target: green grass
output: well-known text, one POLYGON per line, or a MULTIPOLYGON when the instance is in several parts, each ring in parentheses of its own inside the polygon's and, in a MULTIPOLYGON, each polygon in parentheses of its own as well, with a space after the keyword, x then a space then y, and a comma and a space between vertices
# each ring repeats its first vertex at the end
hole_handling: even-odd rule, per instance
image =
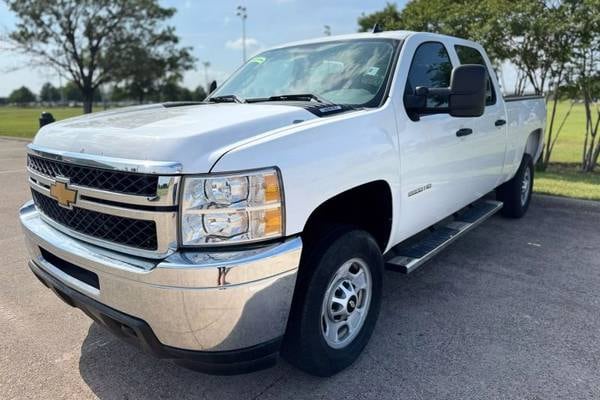
MULTIPOLYGON (((585 131, 585 113, 583 104, 577 102, 571 111, 558 138, 550 159, 551 163, 545 172, 537 172, 534 187, 534 192, 560 196, 596 200, 600 200, 600 165, 598 171, 591 174, 581 173, 580 168, 585 131)), ((570 102, 562 102, 558 104, 555 122, 555 131, 569 110, 570 102)))
POLYGON ((52 113, 56 120, 64 119, 82 114, 82 107, 18 107, 6 106, 0 108, 0 136, 10 136, 17 137, 32 138, 39 128, 39 116, 44 110, 52 113))
MULTIPOLYGON (((567 118, 563 128, 559 134, 558 139, 551 157, 551 162, 556 163, 581 163, 583 145, 585 132, 585 111, 582 103, 576 103, 567 118)), ((558 106, 555 121, 554 130, 555 132, 570 108, 570 102, 560 102, 558 106)), ((550 118, 551 104, 550 102, 548 113, 548 123, 550 118)))
POLYGON ((600 200, 600 172, 596 171, 590 174, 581 172, 576 164, 561 164, 558 163, 550 165, 547 171, 543 172, 536 172, 534 187, 534 191, 537 193, 553 195, 565 197, 571 197, 592 200, 600 200))
MULTIPOLYGON (((584 138, 585 128, 584 109, 582 104, 575 104, 560 134, 551 158, 551 164, 546 172, 537 172, 534 189, 537 193, 596 200, 600 200, 600 171, 593 174, 584 174, 579 171, 579 166, 584 138)), ((36 107, 26 108, 10 107, 0 107, 0 136, 32 137, 37 132, 39 115, 43 111, 50 111, 57 120, 79 115, 83 112, 81 107, 69 108, 65 107, 57 108, 46 108, 36 107)), ((570 102, 563 102, 558 105, 555 126, 559 125, 570 107, 570 102)))

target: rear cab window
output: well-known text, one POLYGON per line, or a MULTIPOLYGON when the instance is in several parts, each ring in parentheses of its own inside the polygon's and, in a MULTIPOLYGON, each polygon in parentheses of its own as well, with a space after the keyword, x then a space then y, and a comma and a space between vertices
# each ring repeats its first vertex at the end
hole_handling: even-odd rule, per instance
POLYGON ((455 45, 454 47, 461 65, 468 64, 476 64, 481 65, 485 67, 487 71, 486 88, 486 106, 492 105, 496 103, 496 96, 490 77, 490 72, 485 62, 483 55, 475 48, 463 45, 455 45))

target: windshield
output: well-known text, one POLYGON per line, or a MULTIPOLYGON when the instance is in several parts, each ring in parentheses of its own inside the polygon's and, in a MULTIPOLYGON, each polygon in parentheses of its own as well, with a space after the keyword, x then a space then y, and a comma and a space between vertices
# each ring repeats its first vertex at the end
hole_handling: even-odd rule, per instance
POLYGON ((210 97, 225 96, 233 96, 248 101, 266 101, 269 97, 296 94, 311 94, 333 103, 360 106, 375 106, 379 104, 385 89, 396 43, 394 40, 368 39, 309 44, 270 50, 253 57, 242 67, 220 88, 210 97))

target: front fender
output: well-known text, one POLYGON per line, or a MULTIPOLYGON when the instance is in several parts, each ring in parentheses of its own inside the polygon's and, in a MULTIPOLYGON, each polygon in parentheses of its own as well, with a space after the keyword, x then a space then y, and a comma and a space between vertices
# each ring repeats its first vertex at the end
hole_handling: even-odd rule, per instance
POLYGON ((386 107, 369 111, 359 111, 299 124, 290 129, 283 130, 263 137, 230 150, 216 163, 211 172, 236 171, 275 166, 281 170, 284 189, 286 232, 288 236, 302 232, 308 218, 319 205, 338 194, 357 186, 377 180, 383 180, 388 183, 392 191, 393 200, 397 200, 400 174, 395 123, 392 107, 386 107))

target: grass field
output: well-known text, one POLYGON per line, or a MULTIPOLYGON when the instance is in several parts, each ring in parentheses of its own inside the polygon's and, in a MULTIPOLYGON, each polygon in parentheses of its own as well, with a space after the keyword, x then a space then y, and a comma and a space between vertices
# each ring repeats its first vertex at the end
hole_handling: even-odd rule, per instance
POLYGON ((31 137, 36 133, 39 127, 39 117, 42 111, 48 111, 52 113, 56 120, 58 120, 83 114, 82 113, 82 107, 76 107, 72 108, 66 107, 55 108, 21 107, 15 107, 8 106, 4 107, 0 107, 0 136, 31 137))
MULTIPOLYGON (((552 163, 546 172, 537 172, 534 190, 539 193, 596 200, 600 200, 600 171, 590 174, 584 174, 578 171, 578 165, 581 161, 582 146, 584 138, 584 110, 582 104, 576 104, 571 112, 559 137, 551 159, 552 163)), ((38 119, 41 112, 45 110, 50 111, 57 120, 82 114, 81 108, 32 108, 0 107, 0 136, 33 137, 38 128, 38 119)), ((559 124, 569 107, 569 103, 564 102, 559 105, 557 115, 556 124, 559 124)), ((97 107, 95 111, 101 111, 97 107)))
MULTIPOLYGON (((585 129, 585 123, 584 108, 582 104, 576 104, 569 115, 559 136, 551 157, 551 164, 546 172, 536 172, 534 191, 540 193, 561 196, 595 200, 600 200, 600 167, 592 174, 580 172, 579 167, 581 163, 585 129)), ((559 104, 555 121, 555 127, 559 125, 570 107, 570 103, 564 102, 559 104)))
POLYGON ((556 163, 550 165, 547 171, 543 172, 536 172, 534 188, 535 192, 565 197, 572 197, 591 200, 600 200, 600 172, 597 171, 591 174, 580 172, 576 164, 564 164, 556 163))

